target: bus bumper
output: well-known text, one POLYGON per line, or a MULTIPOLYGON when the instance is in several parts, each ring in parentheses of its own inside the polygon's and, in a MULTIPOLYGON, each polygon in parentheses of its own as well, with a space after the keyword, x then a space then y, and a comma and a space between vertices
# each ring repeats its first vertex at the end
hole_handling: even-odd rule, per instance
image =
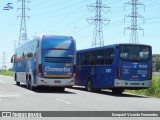
POLYGON ((137 81, 129 81, 116 79, 114 81, 114 87, 122 87, 133 88, 131 87, 138 88, 147 88, 151 86, 151 80, 137 81))
POLYGON ((55 86, 60 87, 69 87, 75 85, 75 79, 74 78, 66 79, 54 79, 42 78, 38 77, 38 79, 35 85, 36 86, 53 86, 57 87, 55 86))

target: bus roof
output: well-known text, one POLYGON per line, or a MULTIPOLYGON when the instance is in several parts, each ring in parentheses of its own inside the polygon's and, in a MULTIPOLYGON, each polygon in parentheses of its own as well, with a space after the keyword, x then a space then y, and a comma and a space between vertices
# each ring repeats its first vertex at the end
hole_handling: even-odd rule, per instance
POLYGON ((114 48, 115 46, 124 45, 134 45, 147 46, 152 47, 150 45, 142 44, 128 43, 121 43, 117 44, 107 45, 104 46, 96 47, 84 49, 78 50, 78 52, 81 52, 93 50, 98 50, 106 48, 114 48))
POLYGON ((68 38, 72 38, 73 40, 73 37, 72 36, 68 36, 58 35, 43 35, 40 37, 45 38, 43 37, 47 38, 51 38, 54 37, 52 38, 57 37, 68 38))
POLYGON ((41 40, 43 37, 49 38, 54 37, 59 37, 70 38, 74 40, 72 36, 68 36, 56 35, 41 35, 43 36, 38 36, 30 40, 27 40, 26 42, 19 44, 17 48, 18 48, 24 45, 28 44, 33 41, 37 40, 41 40))

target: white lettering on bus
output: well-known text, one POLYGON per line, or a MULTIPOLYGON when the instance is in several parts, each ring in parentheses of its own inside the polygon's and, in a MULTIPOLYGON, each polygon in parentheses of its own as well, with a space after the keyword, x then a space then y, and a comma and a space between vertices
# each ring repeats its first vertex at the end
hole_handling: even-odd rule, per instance
POLYGON ((147 68, 149 66, 147 65, 139 65, 139 68, 147 68))
POLYGON ((49 66, 46 66, 45 69, 45 71, 58 72, 70 72, 70 68, 65 67, 63 68, 53 68, 49 66))

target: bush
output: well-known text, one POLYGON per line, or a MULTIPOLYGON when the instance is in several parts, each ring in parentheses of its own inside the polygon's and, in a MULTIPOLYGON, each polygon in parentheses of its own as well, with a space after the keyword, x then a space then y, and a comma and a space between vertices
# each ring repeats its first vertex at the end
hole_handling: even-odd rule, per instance
POLYGON ((2 75, 9 76, 13 76, 13 71, 9 71, 6 70, 2 71, 0 73, 2 75))
POLYGON ((160 76, 158 75, 153 75, 152 80, 152 84, 150 88, 141 90, 129 90, 126 92, 128 92, 140 95, 150 96, 160 98, 160 76))

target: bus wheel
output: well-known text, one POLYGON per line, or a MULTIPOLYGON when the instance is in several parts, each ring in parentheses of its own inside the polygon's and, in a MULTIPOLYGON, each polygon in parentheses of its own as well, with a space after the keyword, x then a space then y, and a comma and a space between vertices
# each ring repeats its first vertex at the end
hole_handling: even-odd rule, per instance
POLYGON ((17 76, 15 75, 16 86, 17 84, 19 87, 20 83, 18 80, 17 82, 17 76))
POLYGON ((115 89, 112 89, 112 93, 114 94, 121 95, 124 91, 124 89, 117 88, 113 88, 115 89))
POLYGON ((30 82, 30 90, 34 91, 35 89, 35 88, 32 84, 31 80, 29 80, 30 82))
POLYGON ((30 80, 26 80, 27 89, 30 89, 30 80))
POLYGON ((30 90, 34 91, 35 89, 35 87, 31 85, 30 86, 30 90))
POLYGON ((65 87, 58 87, 58 91, 63 92, 65 91, 65 87))
POLYGON ((86 90, 89 92, 93 91, 93 88, 92 81, 90 80, 87 81, 86 90))
POLYGON ((16 85, 18 85, 19 87, 20 83, 21 82, 16 81, 16 85))
POLYGON ((28 79, 29 85, 29 89, 33 91, 35 90, 35 88, 32 84, 32 80, 30 75, 29 77, 29 81, 28 79))

